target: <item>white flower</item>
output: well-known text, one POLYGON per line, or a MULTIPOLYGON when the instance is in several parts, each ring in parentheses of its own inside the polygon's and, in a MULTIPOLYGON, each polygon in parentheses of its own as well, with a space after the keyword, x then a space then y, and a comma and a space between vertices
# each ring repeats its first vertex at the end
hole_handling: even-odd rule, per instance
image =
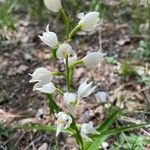
POLYGON ((62 59, 67 57, 68 55, 68 57, 74 54, 74 50, 73 52, 71 45, 67 44, 69 43, 64 43, 60 45, 59 46, 57 52, 56 51, 57 58, 62 59))
POLYGON ((96 51, 98 52, 92 52, 86 55, 82 60, 83 60, 83 64, 87 67, 89 68, 93 68, 97 67, 97 65, 101 62, 103 58, 106 54, 107 53, 103 53, 100 51, 96 51))
POLYGON ((61 1, 62 0, 44 0, 44 3, 46 7, 50 10, 54 12, 60 12, 58 11, 62 8, 61 1))
POLYGON ((69 105, 70 104, 76 104, 77 102, 77 94, 75 93, 71 93, 67 92, 66 94, 65 92, 63 98, 65 103, 69 105))
POLYGON ((103 91, 100 91, 95 94, 96 100, 98 103, 106 103, 107 102, 108 94, 107 93, 103 91))
POLYGON ((68 93, 64 93, 63 99, 64 101, 67 105, 67 107, 70 113, 73 115, 75 114, 75 105, 76 105, 78 101, 77 97, 78 98, 76 93, 72 93, 66 92, 68 93))
POLYGON ((43 93, 51 94, 55 92, 56 88, 52 82, 49 83, 44 85, 39 86, 41 87, 36 87, 35 90, 37 90, 43 93))
MULTIPOLYGON (((68 64, 70 65, 74 63, 77 59, 77 56, 75 52, 74 52, 72 56, 70 57, 68 57, 68 64)), ((66 65, 66 60, 64 58, 64 62, 66 65)))
POLYGON ((51 72, 47 69, 42 67, 38 68, 37 68, 32 75, 31 73, 30 76, 32 76, 32 79, 28 82, 32 83, 33 82, 38 82, 34 85, 33 90, 34 91, 38 88, 39 88, 43 85, 47 84, 52 81, 53 76, 52 76, 51 72))
POLYGON ((58 112, 60 113, 56 114, 55 115, 57 119, 56 125, 57 124, 56 136, 58 136, 58 135, 63 129, 67 129, 70 125, 72 122, 72 118, 70 116, 63 112, 58 112))
POLYGON ((52 48, 56 48, 58 44, 58 41, 57 36, 54 32, 50 32, 49 29, 49 25, 47 25, 46 28, 46 32, 44 32, 42 36, 38 35, 39 38, 47 45, 52 48))
POLYGON ((90 134, 101 134, 93 127, 92 123, 85 123, 81 125, 81 128, 80 133, 83 139, 88 141, 92 141, 92 139, 87 136, 90 134))
POLYGON ((78 88, 77 94, 78 94, 79 99, 84 98, 82 97, 87 97, 88 96, 95 90, 96 86, 94 86, 92 87, 93 82, 87 83, 87 80, 83 81, 85 82, 82 82, 78 88))
POLYGON ((32 75, 31 73, 30 76, 33 78, 29 81, 30 83, 44 80, 46 80, 48 84, 52 79, 53 78, 50 71, 48 69, 41 67, 39 68, 37 68, 32 75))
POLYGON ((91 12, 87 14, 83 17, 83 13, 78 15, 81 19, 78 24, 80 25, 82 30, 86 31, 90 31, 94 29, 96 27, 100 20, 99 17, 99 13, 95 11, 93 12, 91 12))

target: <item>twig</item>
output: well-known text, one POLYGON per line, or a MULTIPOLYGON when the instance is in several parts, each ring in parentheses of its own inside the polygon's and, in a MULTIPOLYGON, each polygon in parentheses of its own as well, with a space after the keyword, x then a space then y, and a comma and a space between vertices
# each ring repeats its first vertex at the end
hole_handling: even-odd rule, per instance
POLYGON ((26 133, 25 131, 20 137, 15 144, 12 149, 15 148, 24 136, 26 133))
POLYGON ((137 94, 141 92, 149 89, 150 87, 149 85, 148 87, 146 87, 136 92, 134 92, 134 93, 129 95, 124 101, 128 100, 128 99, 137 94))
POLYGON ((40 140, 43 136, 44 135, 41 136, 38 138, 29 143, 29 145, 28 146, 23 149, 26 150, 27 150, 32 146, 34 145, 32 144, 40 140))
POLYGON ((102 44, 101 31, 101 27, 98 28, 99 38, 99 50, 102 51, 102 44))

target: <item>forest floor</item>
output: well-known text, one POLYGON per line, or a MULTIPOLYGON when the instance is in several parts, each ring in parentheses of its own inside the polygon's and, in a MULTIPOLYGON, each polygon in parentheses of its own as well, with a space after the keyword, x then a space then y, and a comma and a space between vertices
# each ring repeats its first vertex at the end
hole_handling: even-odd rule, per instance
MULTIPOLYGON (((21 18, 16 25, 17 30, 13 33, 7 35, 7 40, 2 41, 0 53, 0 68, 1 72, 0 77, 1 82, 0 85, 0 123, 1 121, 0 128, 3 135, 0 139, 0 143, 3 148, 7 146, 9 150, 13 148, 20 150, 36 149, 44 143, 48 143, 52 147, 57 146, 61 149, 72 149, 75 145, 71 137, 66 138, 66 135, 61 134, 58 138, 55 138, 55 133, 46 133, 37 131, 17 130, 9 131, 5 125, 11 125, 31 123, 49 124, 53 122, 53 118, 49 117, 46 99, 41 93, 32 91, 32 86, 29 82, 30 78, 29 73, 32 73, 37 67, 46 67, 53 71, 57 69, 64 70, 64 66, 62 61, 53 62, 50 58, 49 48, 42 43, 38 38, 37 35, 41 34, 45 29, 46 24, 42 25, 42 26, 37 23, 26 18, 21 18), (42 118, 37 119, 37 113, 39 109, 43 109, 45 114, 42 118)), ((149 88, 150 84, 141 77, 145 76, 150 76, 150 64, 148 58, 134 58, 134 52, 138 51, 139 46, 139 42, 145 39, 145 34, 136 35, 131 33, 131 23, 123 20, 118 20, 119 16, 114 19, 104 19, 102 24, 95 30, 89 33, 85 32, 78 32, 74 39, 73 48, 78 52, 78 58, 82 58, 89 51, 98 51, 102 45, 102 51, 108 54, 99 68, 94 70, 89 70, 83 66, 80 66, 75 69, 72 85, 73 89, 76 89, 81 81, 86 78, 98 85, 96 91, 105 91, 108 95, 108 102, 120 108, 124 108, 128 113, 117 120, 122 124, 138 123, 139 121, 146 122, 150 120, 150 90, 149 88), (125 69, 130 70, 129 73, 125 73, 125 69)), ((79 123, 92 121, 96 125, 105 118, 105 107, 98 102, 92 94, 88 99, 82 101, 77 108, 77 119, 79 123)), ((150 137, 150 129, 141 129, 132 132, 135 134, 150 137)), ((54 78, 54 84, 61 86, 65 89, 65 79, 61 78, 54 78)), ((61 105, 62 98, 56 94, 56 101, 61 105)), ((112 147, 113 138, 107 141, 112 147)), ((146 150, 150 149, 150 145, 146 144, 145 147, 146 150)))

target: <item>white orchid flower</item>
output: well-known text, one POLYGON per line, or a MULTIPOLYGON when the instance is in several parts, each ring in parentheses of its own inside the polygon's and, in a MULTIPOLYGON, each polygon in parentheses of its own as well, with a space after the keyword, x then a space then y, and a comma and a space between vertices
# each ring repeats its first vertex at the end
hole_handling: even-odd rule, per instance
POLYGON ((93 127, 92 123, 85 123, 81 125, 81 128, 80 133, 83 139, 87 141, 92 141, 92 139, 87 136, 90 134, 101 134, 93 127))
POLYGON ((65 92, 63 98, 65 103, 69 105, 70 104, 76 104, 77 102, 77 94, 75 93, 71 93, 67 92, 66 94, 65 92))
POLYGON ((51 94, 55 92, 56 88, 52 82, 49 83, 44 85, 39 86, 41 87, 36 87, 35 90, 37 90, 43 93, 51 94))
POLYGON ((56 53, 58 59, 63 59, 67 57, 68 56, 69 57, 74 54, 74 50, 73 52, 71 45, 67 44, 69 43, 64 43, 60 45, 59 45, 58 49, 56 53))
POLYGON ((83 60, 83 64, 87 67, 89 68, 93 68, 97 67, 98 64, 102 61, 104 56, 106 56, 106 53, 102 53, 101 51, 96 51, 98 52, 92 52, 87 54, 82 60, 83 60))
POLYGON ((43 67, 39 67, 41 68, 37 68, 33 73, 34 74, 28 74, 33 78, 29 81, 30 83, 40 81, 44 79, 45 80, 47 80, 47 83, 51 81, 53 77, 50 71, 47 69, 43 67))
POLYGON ((85 14, 81 13, 77 16, 81 18, 81 19, 78 24, 81 26, 81 30, 88 31, 90 31, 94 29, 98 24, 100 22, 99 13, 95 11, 91 12, 90 12, 84 16, 83 15, 85 14))
POLYGON ((66 104, 67 104, 67 107, 70 113, 73 115, 75 114, 75 105, 76 105, 78 101, 77 97, 78 98, 76 93, 71 93, 68 92, 64 93, 63 99, 66 104))
POLYGON ((38 88, 39 88, 43 85, 50 83, 52 81, 53 77, 51 73, 48 69, 41 67, 39 68, 37 68, 32 75, 31 73, 30 76, 33 78, 28 82, 32 83, 33 82, 38 82, 34 85, 33 90, 34 91, 38 88))
POLYGON ((55 115, 57 119, 56 124, 57 125, 56 136, 58 136, 58 135, 63 129, 67 129, 70 125, 72 122, 72 118, 70 116, 63 112, 58 112, 60 113, 56 114, 55 115))
POLYGON ((46 32, 44 32, 42 36, 38 35, 39 38, 47 45, 52 48, 56 48, 58 44, 58 40, 57 36, 54 32, 50 32, 49 29, 49 25, 47 25, 46 28, 46 32))
POLYGON ((98 86, 94 86, 92 87, 93 82, 87 83, 87 80, 83 81, 85 82, 82 82, 78 88, 77 95, 78 93, 78 98, 81 99, 81 98, 89 96, 96 88, 98 86))
MULTIPOLYGON (((68 64, 70 65, 74 63, 77 59, 77 56, 75 52, 74 52, 72 56, 68 57, 68 64)), ((64 62, 66 65, 66 60, 64 58, 64 62)))
POLYGON ((47 8, 53 12, 60 12, 58 11, 62 8, 61 1, 61 0, 44 0, 44 3, 47 8))

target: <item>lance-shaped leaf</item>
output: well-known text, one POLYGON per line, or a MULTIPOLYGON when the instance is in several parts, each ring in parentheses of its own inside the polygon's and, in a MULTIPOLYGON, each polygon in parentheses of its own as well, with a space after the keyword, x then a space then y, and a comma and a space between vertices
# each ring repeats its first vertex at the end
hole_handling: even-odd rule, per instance
POLYGON ((93 142, 91 144, 87 145, 86 145, 85 149, 88 150, 94 150, 92 149, 97 150, 98 150, 100 145, 101 145, 103 141, 107 139, 109 136, 117 134, 122 132, 131 130, 140 128, 144 127, 148 125, 150 125, 150 123, 143 123, 145 124, 132 125, 124 127, 121 127, 116 129, 112 129, 105 131, 104 131, 99 135, 95 135, 97 136, 93 137, 93 142))
POLYGON ((52 114, 57 113, 62 110, 59 108, 59 107, 53 99, 52 95, 50 94, 46 94, 48 102, 48 106, 50 111, 52 114))

